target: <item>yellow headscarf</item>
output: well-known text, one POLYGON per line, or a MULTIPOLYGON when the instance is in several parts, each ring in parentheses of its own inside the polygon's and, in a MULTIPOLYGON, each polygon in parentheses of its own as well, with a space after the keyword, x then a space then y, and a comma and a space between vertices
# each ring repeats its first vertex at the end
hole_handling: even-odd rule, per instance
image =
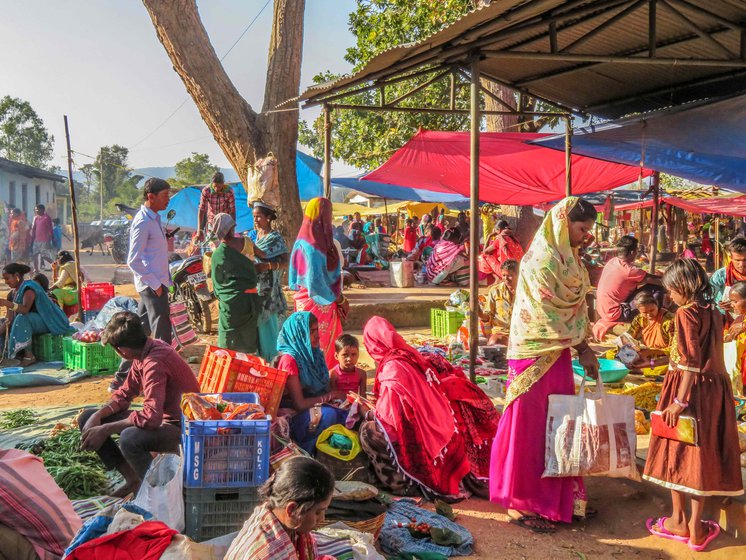
POLYGON ((524 392, 546 372, 564 349, 579 344, 585 339, 589 325, 588 321, 586 299, 590 286, 588 274, 578 255, 578 249, 570 246, 568 226, 569 222, 568 214, 580 199, 568 196, 547 213, 528 250, 522 259, 512 316, 507 358, 512 359, 539 358, 532 372, 526 371, 521 376, 523 383, 517 383, 518 379, 511 384, 512 399, 524 392))

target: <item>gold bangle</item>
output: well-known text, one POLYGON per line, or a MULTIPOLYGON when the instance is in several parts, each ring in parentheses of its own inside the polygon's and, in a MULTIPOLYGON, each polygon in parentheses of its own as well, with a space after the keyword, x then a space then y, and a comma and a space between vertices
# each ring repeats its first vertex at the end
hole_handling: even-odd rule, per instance
POLYGON ((18 311, 19 307, 20 307, 18 303, 13 303, 12 308, 13 311, 16 312, 18 311))

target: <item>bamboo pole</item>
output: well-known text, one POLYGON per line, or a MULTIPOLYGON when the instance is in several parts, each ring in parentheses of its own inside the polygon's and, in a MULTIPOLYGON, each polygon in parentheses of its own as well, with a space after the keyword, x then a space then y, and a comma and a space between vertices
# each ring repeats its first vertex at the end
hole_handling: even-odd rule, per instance
POLYGON ((571 160, 572 154, 572 119, 570 115, 566 115, 565 118, 566 129, 565 138, 565 152, 566 174, 565 196, 568 197, 572 195, 572 164, 571 160))
POLYGON ((325 104, 323 108, 324 124, 324 196, 331 199, 331 124, 330 113, 331 109, 325 104))
POLYGON ((657 254, 657 238, 658 230, 659 210, 660 174, 656 171, 653 176, 653 203, 651 224, 652 228, 651 237, 651 244, 650 273, 655 274, 655 269, 657 254))
POLYGON ((469 340, 470 344, 469 351, 470 377, 473 383, 476 378, 475 370, 478 346, 479 330, 479 294, 478 271, 477 263, 479 248, 479 184, 480 130, 481 119, 480 108, 480 65, 478 55, 472 59, 471 68, 470 109, 470 210, 471 216, 469 258, 469 287, 470 291, 469 340))
POLYGON ((67 151, 69 188, 71 200, 72 223, 76 276, 76 288, 78 303, 79 301, 77 320, 82 320, 82 310, 80 293, 81 287, 80 258, 76 200, 74 188, 73 173, 72 167, 73 163, 67 114, 64 119, 66 141, 67 151))
POLYGON ((716 270, 720 268, 720 217, 716 215, 715 220, 715 259, 714 266, 716 270))
POLYGON ((103 161, 103 150, 101 150, 99 156, 99 172, 100 178, 99 182, 100 198, 100 225, 103 229, 104 215, 104 184, 103 161))

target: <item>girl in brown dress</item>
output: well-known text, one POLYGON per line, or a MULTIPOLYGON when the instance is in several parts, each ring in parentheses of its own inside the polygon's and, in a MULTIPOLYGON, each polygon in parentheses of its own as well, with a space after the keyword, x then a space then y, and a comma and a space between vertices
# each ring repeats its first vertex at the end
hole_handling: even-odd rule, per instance
POLYGON ((735 496, 743 493, 739 456, 739 448, 733 395, 723 358, 723 317, 709 299, 709 286, 707 274, 695 259, 680 259, 673 263, 663 276, 663 284, 679 308, 676 313, 674 338, 671 347, 669 371, 664 382, 657 410, 662 411, 664 421, 671 427, 675 426, 680 415, 692 416, 696 420, 699 444, 693 445, 652 435, 643 478, 671 490, 673 507, 671 516, 648 520, 648 529, 656 536, 688 543, 691 549, 701 551, 720 533, 718 522, 701 520, 706 496, 735 496), (691 513, 687 519, 686 497, 691 500, 691 513))

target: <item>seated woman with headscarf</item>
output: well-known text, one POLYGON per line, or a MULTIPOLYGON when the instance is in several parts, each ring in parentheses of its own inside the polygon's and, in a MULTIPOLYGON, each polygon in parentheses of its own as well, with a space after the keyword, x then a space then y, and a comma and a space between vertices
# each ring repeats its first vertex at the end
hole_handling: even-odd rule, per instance
POLYGON ((494 232, 490 235, 485 243, 484 249, 478 260, 478 268, 480 273, 480 277, 486 277, 489 283, 494 278, 500 278, 501 274, 501 264, 507 260, 514 260, 520 263, 521 258, 523 257, 524 251, 506 220, 500 220, 497 224, 494 232))
POLYGON ((60 307, 53 302, 39 284, 31 280, 25 280, 24 276, 30 272, 30 267, 17 263, 10 263, 3 268, 2 275, 5 282, 11 289, 6 299, 0 299, 0 305, 8 308, 7 317, 0 322, 0 336, 8 338, 3 340, 7 348, 7 357, 12 358, 20 357, 22 366, 27 366, 37 361, 31 352, 32 335, 50 333, 54 335, 65 335, 71 330, 68 319, 60 307))
MULTIPOLYGON (((51 285, 49 290, 54 296, 60 306, 74 306, 78 305, 78 283, 76 280, 76 266, 74 258, 70 252, 66 251, 60 251, 57 255, 56 263, 57 265, 57 277, 55 282, 51 285)), ((81 275, 83 274, 81 269, 81 275)))
POLYGON ((457 228, 449 228, 443 235, 441 240, 434 247, 432 252, 425 265, 428 281, 433 284, 450 283, 458 285, 464 285, 468 282, 469 274, 466 249, 462 243, 461 234, 457 228))
POLYGON ((292 438, 301 447, 310 453, 314 452, 316 440, 323 430, 335 424, 343 423, 348 413, 326 404, 332 399, 329 371, 323 353, 320 348, 319 322, 311 312, 301 311, 292 314, 286 319, 280 331, 277 348, 281 354, 277 363, 278 369, 288 372, 282 408, 291 409, 295 412, 290 421, 290 433, 292 438))
POLYGON ((256 353, 258 349, 258 321, 261 308, 257 287, 257 269, 266 270, 270 263, 256 264, 243 253, 245 246, 245 238, 235 237, 235 221, 229 214, 219 213, 214 218, 210 228, 220 243, 213 253, 211 260, 211 272, 214 292, 219 304, 218 337, 217 345, 222 348, 249 353, 256 353))
POLYGON ((455 368, 437 354, 421 354, 407 344, 391 323, 377 315, 368 321, 364 329, 364 342, 369 354, 377 363, 374 393, 376 399, 374 413, 375 419, 362 424, 360 430, 361 445, 371 461, 381 483, 395 493, 404 493, 414 484, 427 494, 454 498, 461 495, 464 485, 474 493, 484 492, 489 472, 490 448, 497 426, 499 415, 489 398, 466 377, 460 368, 455 368))

